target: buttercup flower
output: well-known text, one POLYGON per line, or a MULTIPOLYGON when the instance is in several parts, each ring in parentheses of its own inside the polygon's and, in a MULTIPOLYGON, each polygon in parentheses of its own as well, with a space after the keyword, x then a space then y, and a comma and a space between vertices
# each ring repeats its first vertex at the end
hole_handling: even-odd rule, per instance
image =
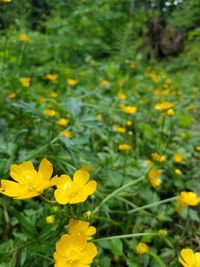
POLYGON ((55 260, 55 267, 89 267, 91 264, 94 258, 97 254, 97 250, 96 246, 92 243, 91 242, 87 242, 87 239, 82 235, 77 234, 73 235, 64 234, 56 245, 56 251, 53 255, 55 260))
POLYGON ((69 119, 61 118, 59 119, 58 119, 56 123, 60 126, 67 126, 69 122, 69 119))
POLYGON ((161 155, 156 152, 152 152, 154 153, 151 153, 151 156, 153 160, 161 163, 165 161, 166 160, 166 156, 165 155, 161 155))
POLYGON ((200 151, 200 145, 199 145, 195 147, 196 151, 200 151))
POLYGON ((48 117, 52 117, 56 116, 57 112, 55 110, 51 109, 46 109, 43 111, 44 115, 46 115, 48 117))
POLYGON ((108 80, 102 80, 101 85, 106 88, 108 88, 110 84, 108 80))
POLYGON ((54 92, 52 92, 48 95, 53 98, 54 98, 58 97, 58 93, 54 92))
POLYGON ((122 127, 118 127, 120 126, 114 128, 115 133, 116 132, 121 133, 125 133, 126 132, 126 128, 122 127))
POLYGON ((137 112, 137 107, 135 106, 121 106, 122 110, 126 113, 129 114, 133 114, 137 112))
POLYGON ((77 80, 73 79, 67 79, 67 84, 71 86, 75 86, 78 82, 77 80))
POLYGON ((124 93, 120 91, 120 92, 117 93, 118 98, 122 100, 125 100, 127 98, 125 94, 124 93))
POLYGON ((19 39, 21 42, 27 42, 28 40, 28 36, 25 34, 20 34, 19 39))
POLYGON ((29 161, 25 161, 21 164, 18 165, 16 164, 11 165, 10 170, 10 175, 16 182, 8 180, 1 180, 0 193, 16 199, 26 199, 35 197, 42 194, 44 190, 55 185, 57 177, 51 178, 53 172, 53 168, 51 163, 45 158, 43 158, 39 166, 39 170, 37 172, 34 168, 33 164, 29 161))
POLYGON ((192 249, 188 248, 186 248, 181 250, 180 257, 178 257, 178 261, 185 267, 200 267, 200 252, 198 252, 194 253, 192 249))
POLYGON ((132 146, 128 144, 119 144, 118 147, 119 150, 122 151, 127 151, 132 149, 132 146))
POLYGON ((21 80, 20 81, 24 88, 25 87, 27 88, 30 87, 30 83, 31 79, 28 77, 23 77, 19 79, 21 80))
POLYGON ((175 113, 173 109, 168 109, 166 113, 169 117, 172 117, 175 113))
POLYGON ((186 206, 196 206, 200 203, 200 199, 199 195, 198 197, 196 193, 192 192, 182 192, 181 191, 180 196, 177 201, 179 205, 186 206))
POLYGON ((161 182, 160 177, 159 179, 159 175, 163 172, 162 171, 161 169, 153 169, 152 167, 148 173, 148 179, 152 186, 155 187, 155 188, 160 186, 161 182))
POLYGON ((182 171, 180 169, 176 169, 174 170, 175 174, 180 175, 182 175, 182 171))
POLYGON ((136 248, 136 252, 141 255, 147 253, 149 250, 149 248, 147 244, 140 242, 137 246, 136 248))
POLYGON ((55 216, 54 215, 50 215, 46 217, 46 223, 49 224, 53 224, 55 220, 55 216))
POLYGON ((89 222, 78 220, 71 218, 69 224, 69 228, 68 233, 71 235, 83 235, 87 240, 91 240, 93 235, 96 233, 96 228, 94 226, 90 226, 89 223, 89 222))
POLYGON ((183 156, 181 154, 177 153, 175 153, 173 157, 173 160, 177 163, 181 163, 183 160, 183 156))
POLYGON ((66 130, 64 132, 63 130, 60 134, 66 138, 68 138, 68 139, 72 137, 72 133, 70 131, 66 130))
POLYGON ((63 205, 68 203, 70 204, 74 204, 84 202, 88 197, 88 196, 93 194, 96 190, 97 185, 96 181, 93 180, 88 182, 90 176, 88 172, 82 170, 78 170, 74 173, 73 180, 67 175, 61 175, 56 184, 57 188, 54 193, 55 198, 58 203, 63 204, 63 205))
POLYGON ((159 103, 158 102, 155 106, 155 109, 161 111, 171 109, 173 107, 173 103, 166 101, 165 102, 159 103))
POLYGON ((48 74, 43 78, 51 81, 55 81, 57 79, 57 75, 55 74, 48 74))

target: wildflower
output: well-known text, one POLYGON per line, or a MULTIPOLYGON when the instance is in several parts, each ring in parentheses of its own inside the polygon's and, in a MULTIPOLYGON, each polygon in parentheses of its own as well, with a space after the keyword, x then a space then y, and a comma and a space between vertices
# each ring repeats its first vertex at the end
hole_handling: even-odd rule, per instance
POLYGON ((67 79, 67 84, 71 86, 75 86, 78 82, 76 79, 67 79))
POLYGON ((185 267, 199 267, 200 265, 200 252, 198 252, 194 253, 192 249, 188 248, 186 248, 181 250, 180 257, 178 257, 178 261, 185 267))
POLYGON ((68 233, 71 235, 83 235, 87 240, 91 240, 93 235, 96 233, 96 228, 94 226, 90 226, 88 221, 77 220, 72 218, 69 223, 69 229, 68 233))
POLYGON ((173 116, 175 112, 174 113, 174 109, 168 109, 166 113, 169 117, 172 117, 173 116))
POLYGON ((23 87, 27 88, 30 87, 30 80, 32 80, 28 77, 24 77, 20 78, 20 81, 23 86, 23 87))
POLYGON ((54 98, 58 97, 58 93, 54 92, 52 92, 48 95, 53 98, 54 98))
POLYGON ((88 197, 88 196, 93 194, 96 190, 97 185, 96 181, 93 180, 88 182, 90 176, 88 172, 82 170, 78 170, 74 173, 73 180, 67 175, 61 175, 59 179, 58 177, 57 188, 54 194, 56 201, 61 204, 68 204, 66 203, 73 204, 80 203, 85 201, 88 197))
POLYGON ((125 100, 127 98, 125 94, 124 93, 120 91, 120 92, 117 93, 118 98, 122 100, 125 100))
POLYGON ((182 171, 179 169, 175 169, 174 171, 176 175, 180 175, 178 176, 182 175, 182 171))
POLYGON ((122 110, 126 113, 129 114, 133 114, 137 112, 137 107, 135 106, 122 106, 122 110))
POLYGON ((196 206, 200 203, 200 199, 199 195, 198 197, 196 193, 192 192, 182 192, 181 191, 180 196, 177 201, 179 205, 186 206, 196 206))
POLYGON ((102 120, 103 117, 102 114, 97 114, 96 117, 98 120, 102 120))
POLYGON ((59 119, 58 119, 56 123, 60 126, 67 126, 69 122, 69 119, 61 118, 59 119))
POLYGON ((15 99, 16 97, 16 93, 14 91, 12 94, 11 92, 8 96, 9 99, 15 99))
POLYGON ((132 150, 132 146, 128 144, 119 144, 118 147, 119 150, 122 151, 127 151, 132 150))
POLYGON ((20 34, 19 39, 21 42, 27 42, 28 40, 28 36, 25 34, 20 34))
POLYGON ((153 164, 154 163, 150 160, 146 160, 145 162, 147 166, 152 166, 153 164))
POLYGON ((141 255, 147 253, 148 253, 149 249, 148 245, 145 243, 140 242, 136 247, 136 252, 141 255))
POLYGON ((126 128, 122 127, 118 127, 120 126, 114 128, 115 133, 116 132, 121 133, 125 133, 126 132, 126 128))
POLYGON ((57 177, 51 178, 53 172, 53 168, 51 163, 45 158, 43 158, 39 166, 38 173, 34 168, 33 164, 29 161, 25 161, 21 164, 18 165, 16 164, 11 165, 10 170, 10 175, 16 182, 8 180, 1 180, 0 193, 16 199, 26 199, 34 197, 42 194, 44 190, 55 185, 57 177))
POLYGON ((177 163, 181 163, 183 160, 183 156, 181 154, 177 153, 175 153, 173 157, 173 160, 177 163))
POLYGON ((64 132, 63 130, 60 134, 66 138, 68 138, 68 139, 72 137, 72 133, 70 131, 66 130, 64 132))
POLYGON ((155 105, 155 109, 161 111, 171 109, 173 107, 173 103, 166 101, 167 102, 158 103, 155 105))
POLYGON ((159 187, 161 183, 161 181, 159 177, 159 176, 162 172, 162 170, 160 169, 156 169, 152 168, 148 173, 148 179, 152 186, 155 188, 159 187))
POLYGON ((97 249, 95 245, 91 242, 87 242, 87 239, 82 235, 70 235, 66 234, 61 237, 61 238, 56 244, 56 251, 53 255, 55 260, 55 267, 89 267, 97 253, 97 249))
POLYGON ((55 216, 54 215, 50 215, 46 217, 46 223, 49 224, 53 224, 55 220, 55 216))
POLYGON ((46 115, 48 117, 52 117, 56 116, 57 112, 55 110, 51 109, 46 109, 43 111, 44 115, 46 115))
POLYGON ((110 84, 108 80, 102 80, 101 85, 106 88, 108 88, 110 84))
POLYGON ((196 151, 200 151, 200 145, 199 145, 195 147, 196 151))
POLYGON ((151 153, 151 156, 153 160, 161 163, 165 161, 166 160, 166 156, 165 155, 161 155, 156 152, 152 152, 154 153, 151 153))
POLYGON ((48 74, 43 78, 51 81, 55 81, 57 79, 57 75, 55 74, 48 74))
POLYGON ((133 124, 134 123, 130 120, 127 120, 126 123, 127 126, 132 126, 133 124))

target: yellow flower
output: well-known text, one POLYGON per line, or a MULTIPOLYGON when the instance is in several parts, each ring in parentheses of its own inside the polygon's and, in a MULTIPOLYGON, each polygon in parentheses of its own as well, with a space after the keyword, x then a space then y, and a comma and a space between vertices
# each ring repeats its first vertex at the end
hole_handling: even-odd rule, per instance
POLYGON ((181 174, 182 176, 182 171, 179 169, 175 169, 174 173, 175 171, 175 175, 176 174, 180 176, 181 174))
POLYGON ((146 160, 145 162, 147 166, 152 166, 153 164, 154 163, 150 160, 146 160))
POLYGON ((200 145, 199 145, 195 147, 196 151, 200 151, 200 145))
POLYGON ((25 34, 20 34, 19 39, 21 42, 27 42, 28 40, 28 36, 25 34))
POLYGON ((132 150, 132 146, 128 144, 119 144, 118 147, 119 150, 122 151, 127 151, 132 150))
POLYGON ((167 113, 168 116, 173 116, 175 112, 174 113, 174 109, 168 109, 166 113, 167 113))
POLYGON ((69 119, 61 118, 59 119, 58 119, 56 123, 60 126, 67 126, 69 122, 69 119))
POLYGON ((127 98, 125 94, 124 93, 120 91, 120 92, 117 93, 118 98, 122 100, 125 100, 127 98))
POLYGON ((30 80, 32 80, 28 77, 23 77, 19 79, 21 80, 20 81, 24 88, 25 87, 27 88, 30 87, 30 80))
POLYGON ((126 132, 126 128, 122 127, 116 127, 115 126, 114 131, 120 133, 125 133, 126 132))
POLYGON ((200 203, 200 199, 199 195, 198 197, 196 193, 192 192, 182 192, 181 191, 180 196, 177 201, 179 205, 186 206, 196 206, 200 203))
POLYGON ((165 155, 161 155, 156 152, 152 153, 151 152, 151 156, 154 161, 161 162, 161 163, 165 161, 166 160, 166 156, 165 155))
POLYGON ((102 120, 103 117, 102 114, 97 114, 96 117, 98 120, 102 120))
POLYGON ((10 170, 10 175, 16 182, 8 180, 1 180, 0 193, 16 199, 26 199, 34 197, 42 194, 44 190, 55 185, 57 177, 51 178, 53 172, 53 168, 51 163, 45 158, 43 158, 40 164, 38 172, 34 169, 32 162, 26 161, 19 165, 15 164, 11 165, 10 170))
POLYGON ((15 99, 16 97, 16 93, 14 91, 12 94, 11 92, 8 96, 9 99, 15 99))
POLYGON ((95 245, 91 242, 87 242, 87 239, 82 235, 72 235, 64 234, 56 245, 56 251, 53 255, 55 260, 55 267, 89 267, 97 253, 97 249, 95 245))
POLYGON ((90 226, 88 221, 77 220, 72 218, 69 223, 69 229, 68 233, 71 235, 83 235, 87 240, 91 240, 93 235, 96 233, 96 228, 94 226, 90 226))
POLYGON ((178 257, 178 261, 185 267, 200 267, 200 252, 198 252, 194 253, 192 249, 186 248, 181 250, 180 257, 178 257))
POLYGON ((48 74, 43 78, 51 81, 55 81, 57 79, 57 75, 55 74, 48 74))
POLYGON ((76 79, 67 79, 67 84, 71 86, 75 86, 78 82, 76 79))
POLYGON ((53 224, 55 220, 55 216, 54 215, 50 215, 46 217, 46 223, 49 224, 53 224))
POLYGON ((90 174, 87 172, 82 170, 78 170, 74 173, 73 180, 67 175, 61 175, 58 179, 57 186, 56 184, 57 188, 55 191, 54 195, 57 202, 64 205, 65 204, 69 203, 70 204, 74 204, 84 202, 88 197, 88 196, 93 194, 96 190, 97 185, 96 181, 93 180, 88 182, 90 174))
POLYGON ((110 84, 108 80, 102 80, 101 84, 102 86, 107 88, 108 86, 109 88, 109 84, 110 84))
POLYGON ((137 112, 137 107, 135 106, 123 106, 121 107, 124 112, 128 114, 133 114, 137 112))
POLYGON ((166 101, 165 102, 159 103, 158 102, 155 106, 155 109, 160 111, 165 110, 171 109, 173 107, 173 103, 166 101))
POLYGON ((60 133, 60 134, 66 138, 68 138, 68 139, 72 137, 72 133, 70 131, 66 130, 60 133))
POLYGON ((54 98, 58 97, 58 93, 54 92, 52 92, 48 95, 53 98, 54 98))
POLYGON ((149 249, 148 245, 144 243, 140 242, 136 247, 136 252, 141 255, 147 253, 148 253, 149 249))
POLYGON ((175 153, 173 157, 173 160, 177 163, 181 163, 183 160, 183 156, 181 154, 177 153, 175 153))
POLYGON ((134 123, 130 120, 127 120, 126 123, 127 126, 132 126, 133 124, 134 123))
POLYGON ((51 109, 46 109, 43 111, 44 115, 46 115, 48 117, 52 117, 56 116, 57 112, 55 110, 51 109))
POLYGON ((162 170, 160 169, 153 169, 152 167, 148 173, 148 179, 152 186, 155 188, 159 187, 161 183, 161 181, 159 177, 159 176, 162 172, 162 170))

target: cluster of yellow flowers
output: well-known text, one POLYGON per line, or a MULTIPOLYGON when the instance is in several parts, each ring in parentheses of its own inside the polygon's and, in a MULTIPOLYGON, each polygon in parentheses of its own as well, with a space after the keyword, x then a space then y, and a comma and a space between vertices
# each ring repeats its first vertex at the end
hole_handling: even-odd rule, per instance
POLYGON ((1 180, 0 193, 16 199, 26 199, 38 196, 43 194, 44 190, 51 187, 56 186, 56 189, 54 193, 54 197, 59 204, 68 204, 66 203, 74 204, 84 202, 88 197, 88 196, 93 194, 96 190, 97 185, 96 181, 89 181, 89 173, 83 170, 79 170, 74 173, 73 182, 68 175, 64 174, 59 177, 55 176, 51 179, 53 172, 53 167, 51 163, 45 158, 40 163, 38 172, 35 170, 33 165, 31 161, 26 161, 19 165, 15 164, 11 165, 10 171, 10 175, 15 181, 15 182, 8 180, 1 180))
POLYGON ((68 230, 68 234, 64 234, 61 238, 56 245, 56 251, 53 256, 55 260, 55 267, 89 267, 97 253, 97 249, 95 245, 87 240, 92 240, 92 236, 96 233, 96 228, 92 226, 89 226, 89 222, 74 219, 70 219, 68 230))

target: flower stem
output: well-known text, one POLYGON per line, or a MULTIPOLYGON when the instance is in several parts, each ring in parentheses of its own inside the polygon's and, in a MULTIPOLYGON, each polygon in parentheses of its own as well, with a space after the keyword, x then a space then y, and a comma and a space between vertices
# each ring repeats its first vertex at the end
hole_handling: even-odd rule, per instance
POLYGON ((46 202, 50 204, 54 204, 58 202, 55 201, 52 201, 48 199, 42 195, 40 195, 40 198, 46 202))
POLYGON ((142 210, 149 208, 165 203, 173 201, 177 199, 178 197, 179 196, 174 196, 176 197, 173 197, 159 201, 151 203, 152 204, 149 204, 133 209, 129 211, 128 210, 128 214, 131 214, 136 212, 142 210))
POLYGON ((114 236, 107 237, 101 238, 94 240, 93 241, 93 242, 97 242, 107 240, 121 239, 130 238, 144 236, 156 236, 159 234, 157 233, 137 233, 133 234, 129 234, 114 236))
POLYGON ((158 255, 151 251, 147 254, 150 254, 159 265, 161 267, 168 267, 166 265, 158 255))
POLYGON ((101 201, 99 205, 97 206, 93 212, 94 213, 98 212, 99 208, 108 201, 112 198, 117 194, 122 191, 126 188, 131 186, 132 185, 136 184, 141 181, 145 178, 145 175, 143 175, 137 179, 126 184, 114 191, 101 201))

